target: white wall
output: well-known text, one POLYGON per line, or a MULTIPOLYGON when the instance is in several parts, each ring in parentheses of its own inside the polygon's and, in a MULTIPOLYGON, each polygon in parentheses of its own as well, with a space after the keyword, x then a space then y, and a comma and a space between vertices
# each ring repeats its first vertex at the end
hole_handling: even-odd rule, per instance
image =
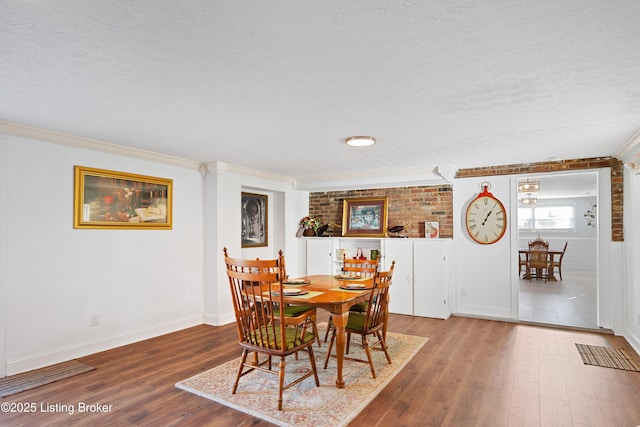
POLYGON ((234 321, 234 315, 223 256, 223 248, 227 248, 229 256, 239 258, 260 258, 265 259, 277 257, 278 251, 282 249, 286 258, 287 273, 295 277, 298 269, 298 240, 295 235, 298 221, 308 213, 308 192, 293 189, 291 180, 257 171, 248 170, 219 162, 212 162, 207 165, 208 171, 205 177, 205 245, 204 316, 205 323, 216 325, 226 324, 234 321), (269 195, 269 234, 268 247, 241 248, 241 195, 243 191, 269 195))
POLYGON ((454 180, 453 203, 454 240, 456 264, 455 269, 455 286, 454 293, 450 295, 453 311, 458 314, 475 315, 503 318, 513 318, 511 279, 512 271, 510 267, 513 251, 517 252, 517 235, 512 243, 513 230, 517 230, 517 223, 514 229, 509 218, 515 218, 511 205, 510 176, 492 176, 491 177, 461 178, 454 180), (501 240, 492 245, 482 245, 475 242, 468 236, 464 222, 464 216, 467 206, 481 192, 480 184, 486 180, 492 185, 489 191, 503 203, 508 213, 507 230, 501 240))
MULTIPOLYGON (((624 214, 625 240, 625 272, 624 317, 625 331, 624 336, 640 354, 640 270, 637 265, 640 255, 640 227, 637 219, 640 218, 640 173, 625 169, 624 181, 625 185, 624 214)), ((640 161, 640 148, 627 156, 626 161, 640 161)))
POLYGON ((203 233, 202 177, 197 170, 67 146, 8 136, 4 145, 2 166, 8 168, 0 176, 2 186, 6 188, 6 208, 0 226, 6 233, 6 269, 0 292, 3 296, 4 341, 7 375, 51 364, 202 323, 203 233), (173 179, 173 230, 100 230, 73 229, 74 164, 173 179), (90 327, 90 314, 99 314, 100 325, 90 327))

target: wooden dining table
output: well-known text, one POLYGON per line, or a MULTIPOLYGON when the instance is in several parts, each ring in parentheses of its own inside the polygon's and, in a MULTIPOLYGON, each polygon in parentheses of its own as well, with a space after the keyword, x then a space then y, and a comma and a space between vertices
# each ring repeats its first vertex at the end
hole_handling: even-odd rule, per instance
MULTIPOLYGON (((342 375, 346 342, 346 333, 345 329, 349 315, 349 309, 355 304, 369 300, 373 283, 373 278, 361 278, 354 280, 339 279, 334 275, 311 275, 290 281, 304 280, 310 283, 295 286, 308 292, 312 295, 290 296, 284 298, 284 303, 308 305, 323 309, 331 313, 333 322, 336 328, 336 348, 337 372, 336 387, 344 389, 345 383, 342 375), (364 285, 368 288, 364 290, 348 290, 340 289, 340 285, 345 285, 350 283, 364 285)), ((284 286, 292 286, 285 281, 284 286)))
MULTIPOLYGON (((547 276, 548 281, 558 281, 554 274, 555 260, 556 255, 560 256, 564 251, 560 249, 549 249, 548 252, 549 262, 549 266, 547 276)), ((529 280, 531 276, 531 268, 527 267, 523 276, 523 279, 529 280)), ((523 254, 527 256, 533 251, 527 248, 519 248, 519 254, 523 254)))

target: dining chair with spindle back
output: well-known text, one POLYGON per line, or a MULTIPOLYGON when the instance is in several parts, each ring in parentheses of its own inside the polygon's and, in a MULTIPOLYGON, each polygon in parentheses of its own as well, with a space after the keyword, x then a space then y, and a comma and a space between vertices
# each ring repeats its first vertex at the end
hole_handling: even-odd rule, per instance
MULTIPOLYGON (((359 359, 345 356, 345 360, 350 360, 367 363, 369 364, 372 376, 375 380, 376 376, 376 372, 371 352, 372 348, 379 344, 386 357, 389 364, 392 363, 386 344, 386 339, 382 332, 387 321, 386 310, 387 299, 392 277, 392 270, 387 272, 377 272, 374 278, 373 287, 368 303, 367 309, 365 313, 355 312, 350 311, 347 323, 345 329, 348 335, 357 334, 361 336, 362 340, 362 344, 368 360, 359 359), (368 336, 373 336, 376 341, 370 344, 368 340, 368 336)), ((327 368, 330 358, 335 356, 331 352, 336 336, 335 328, 332 333, 324 366, 325 370, 327 368)), ((347 340, 347 355, 349 352, 349 340, 347 340)))
POLYGON ((283 279, 284 273, 280 259, 268 260, 243 260, 229 257, 225 247, 224 256, 235 314, 239 345, 243 350, 235 382, 232 389, 232 395, 237 392, 240 378, 256 370, 277 375, 279 379, 278 411, 283 409, 283 391, 313 375, 317 388, 319 384, 313 351, 314 335, 307 331, 307 324, 289 326, 283 309, 276 314, 276 307, 284 307, 283 279), (287 356, 297 353, 302 350, 307 350, 312 370, 305 372, 285 385, 285 360, 287 356), (272 357, 280 357, 279 370, 272 370, 272 357), (267 356, 266 360, 259 362, 259 354, 267 356), (250 353, 255 354, 252 361, 247 360, 250 353))

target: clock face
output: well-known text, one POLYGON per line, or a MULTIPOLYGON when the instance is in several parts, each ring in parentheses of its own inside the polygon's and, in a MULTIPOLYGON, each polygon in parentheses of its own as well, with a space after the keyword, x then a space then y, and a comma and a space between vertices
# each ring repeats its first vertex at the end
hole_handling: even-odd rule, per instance
POLYGON ((506 231, 506 214, 505 209, 501 202, 493 196, 480 194, 480 196, 473 200, 467 208, 465 222, 470 237, 475 241, 481 244, 491 244, 500 240, 506 231))

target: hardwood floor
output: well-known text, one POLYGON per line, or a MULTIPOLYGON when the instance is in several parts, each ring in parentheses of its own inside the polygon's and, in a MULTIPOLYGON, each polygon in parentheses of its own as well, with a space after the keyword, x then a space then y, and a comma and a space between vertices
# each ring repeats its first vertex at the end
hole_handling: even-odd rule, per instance
MULTIPOLYGON (((606 345, 627 350, 640 364, 640 359, 623 338, 610 335, 459 317, 442 320, 396 315, 391 315, 389 329, 396 332, 430 337, 430 341, 399 374, 350 425, 355 426, 634 426, 640 425, 640 373, 583 365, 574 343, 606 345)), ((233 324, 221 327, 201 326, 85 357, 79 360, 98 368, 91 372, 2 399, 0 403, 37 404, 35 413, 0 413, 0 426, 74 425, 127 426, 263 426, 269 423, 176 388, 175 383, 240 355, 236 340, 236 330, 233 324), (112 406, 107 413, 78 413, 79 402, 112 406), (74 407, 74 413, 70 415, 63 405, 74 407)))

